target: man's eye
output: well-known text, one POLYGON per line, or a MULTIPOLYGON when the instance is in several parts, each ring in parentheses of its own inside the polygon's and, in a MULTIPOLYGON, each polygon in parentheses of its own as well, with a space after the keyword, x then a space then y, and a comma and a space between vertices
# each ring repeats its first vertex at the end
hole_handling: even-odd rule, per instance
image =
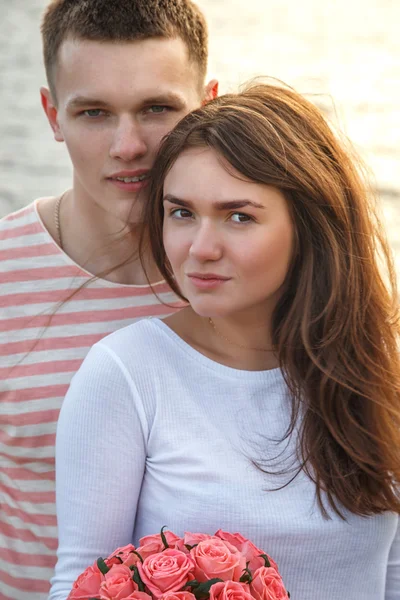
POLYGON ((156 114, 162 113, 167 111, 168 107, 163 105, 153 105, 148 108, 148 111, 153 113, 156 114))
POLYGON ((253 221, 252 217, 243 213, 233 213, 231 216, 232 221, 236 223, 247 223, 253 221))
POLYGON ((100 109, 90 109, 83 111, 83 114, 91 118, 93 118, 101 116, 101 115, 105 112, 100 109))

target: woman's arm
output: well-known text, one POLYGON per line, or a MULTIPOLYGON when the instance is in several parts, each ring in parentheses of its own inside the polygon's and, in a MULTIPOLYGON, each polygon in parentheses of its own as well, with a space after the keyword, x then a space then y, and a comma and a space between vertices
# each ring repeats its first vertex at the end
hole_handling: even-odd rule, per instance
POLYGON ((391 547, 388 562, 386 586, 385 600, 400 600, 400 516, 398 519, 398 525, 397 532, 391 547))
POLYGON ((65 600, 77 576, 100 556, 107 557, 115 548, 131 543, 137 505, 146 461, 147 422, 134 385, 119 358, 101 342, 93 347, 72 382, 61 411, 57 430, 56 449, 56 499, 59 537, 58 560, 49 600, 65 600))

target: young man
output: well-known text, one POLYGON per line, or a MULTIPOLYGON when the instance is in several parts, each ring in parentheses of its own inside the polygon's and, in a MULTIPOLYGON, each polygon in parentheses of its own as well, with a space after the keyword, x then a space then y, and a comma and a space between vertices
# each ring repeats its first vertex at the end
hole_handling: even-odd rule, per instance
MULTIPOLYGON (((149 172, 160 142, 182 116, 217 94, 217 82, 204 85, 207 62, 207 29, 201 12, 188 0, 52 0, 45 13, 42 28, 44 57, 49 87, 41 90, 42 104, 57 141, 65 142, 73 164, 73 187, 59 197, 42 198, 0 221, 0 356, 0 397, 1 405, 0 428, 0 600, 45 600, 50 586, 57 545, 54 488, 54 443, 57 417, 67 387, 91 345, 105 335, 141 317, 170 314, 173 296, 162 282, 154 286, 158 298, 152 292, 136 253, 141 226, 141 209, 146 196, 149 172)), ((158 274, 149 257, 146 271, 152 283, 158 283, 158 274)))

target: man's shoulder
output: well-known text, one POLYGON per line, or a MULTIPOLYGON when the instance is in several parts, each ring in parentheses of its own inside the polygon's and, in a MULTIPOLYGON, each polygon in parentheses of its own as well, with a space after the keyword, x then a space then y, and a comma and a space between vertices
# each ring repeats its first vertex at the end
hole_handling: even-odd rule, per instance
POLYGON ((1 250, 23 248, 33 246, 42 245, 51 241, 49 234, 44 226, 37 209, 38 200, 35 200, 26 206, 11 213, 0 219, 0 246, 1 250))
POLYGON ((50 235, 43 225, 37 210, 37 200, 28 205, 0 219, 0 264, 1 294, 13 294, 16 288, 22 286, 26 292, 37 287, 38 281, 43 279, 43 267, 60 267, 59 252, 50 235))
POLYGON ((0 219, 0 231, 12 230, 32 222, 38 221, 35 205, 36 201, 33 201, 28 205, 10 213, 1 218, 0 219))
POLYGON ((37 200, 34 201, 20 209, 13 212, 0 219, 0 246, 14 246, 18 239, 18 244, 25 245, 33 234, 43 234, 45 231, 36 208, 37 200))

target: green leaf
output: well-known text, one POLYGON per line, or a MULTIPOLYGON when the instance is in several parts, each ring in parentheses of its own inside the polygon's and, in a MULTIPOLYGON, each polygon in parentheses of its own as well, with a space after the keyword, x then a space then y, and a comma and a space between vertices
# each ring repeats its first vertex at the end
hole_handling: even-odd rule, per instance
POLYGON ((201 583, 194 579, 187 582, 184 587, 195 587, 201 583))
POLYGON ((101 557, 97 559, 97 565, 101 573, 104 575, 109 572, 110 569, 102 558, 101 557))
POLYGON ((204 582, 200 582, 193 580, 187 583, 185 587, 192 587, 191 591, 195 596, 197 600, 207 600, 209 597, 210 589, 214 584, 219 582, 223 582, 223 580, 219 578, 214 578, 204 582))
POLYGON ((169 548, 169 544, 168 543, 165 535, 163 531, 167 527, 166 525, 161 528, 161 532, 160 533, 162 541, 164 546, 164 550, 169 548))
POLYGON ((247 563, 246 561, 246 566, 244 570, 243 568, 243 575, 240 577, 239 582, 243 583, 247 583, 249 584, 251 583, 253 579, 252 574, 248 567, 250 561, 248 561, 247 563))
POLYGON ((143 581, 142 581, 137 567, 134 565, 132 571, 133 569, 133 576, 132 578, 134 582, 138 585, 138 588, 140 592, 144 592, 145 591, 145 587, 143 581))
POLYGON ((198 544, 191 545, 187 544, 184 544, 187 550, 190 552, 190 550, 198 545, 198 544))
POLYGON ((260 557, 264 559, 265 564, 264 566, 269 568, 270 566, 271 568, 271 564, 267 555, 265 554, 261 554, 263 555, 259 555, 260 557))

